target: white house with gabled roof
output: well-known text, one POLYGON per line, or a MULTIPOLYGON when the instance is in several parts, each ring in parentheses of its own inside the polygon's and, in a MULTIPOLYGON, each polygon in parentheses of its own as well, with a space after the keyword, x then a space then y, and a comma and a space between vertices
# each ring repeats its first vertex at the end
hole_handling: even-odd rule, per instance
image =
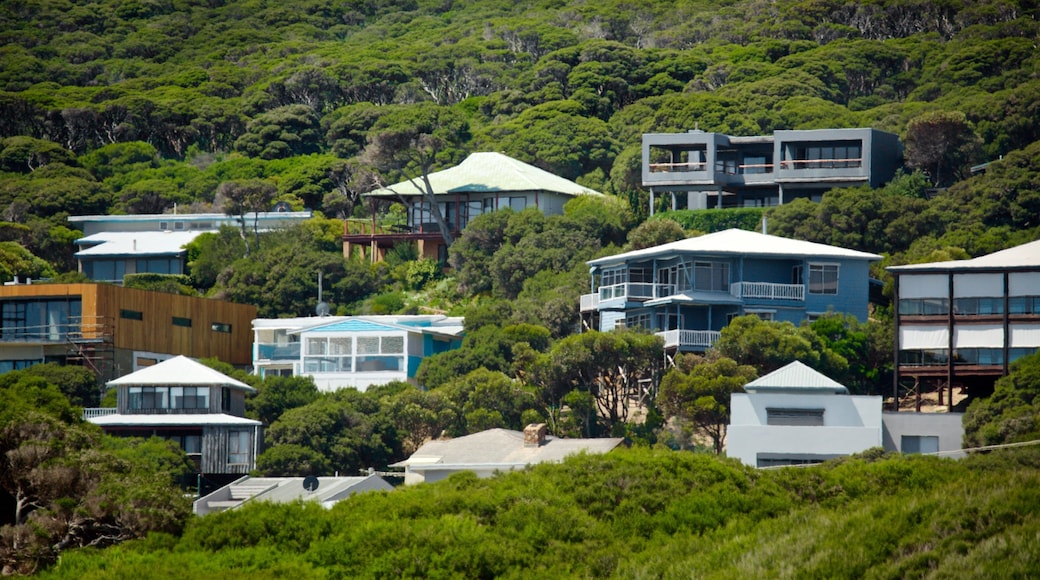
MULTIPOLYGON (((548 215, 562 215, 564 203, 577 196, 588 195, 600 196, 604 194, 498 152, 475 152, 457 166, 428 174, 428 179, 441 213, 456 238, 470 221, 479 215, 507 208, 518 211, 533 207, 548 215)), ((407 224, 399 231, 374 231, 371 227, 375 219, 347 222, 344 240, 344 254, 349 257, 358 249, 370 251, 373 260, 381 259, 384 252, 400 241, 418 241, 420 257, 446 260, 446 250, 439 227, 431 213, 420 179, 399 182, 362 195, 365 199, 404 203, 407 208, 407 224)))
POLYGON ((216 477, 232 474, 246 474, 253 469, 262 443, 261 422, 245 418, 245 396, 256 391, 252 387, 187 357, 177 356, 108 382, 107 387, 117 389, 117 407, 113 409, 84 409, 84 418, 112 435, 143 437, 156 436, 174 441, 194 460, 201 474, 216 477))
POLYGON ((354 388, 363 391, 370 386, 397 381, 414 382, 418 366, 425 357, 462 346, 463 318, 440 315, 386 315, 382 316, 336 316, 254 320, 254 356, 253 373, 262 376, 310 376, 321 391, 331 391, 343 388, 354 388))
POLYGON ((879 396, 850 396, 846 387, 800 362, 795 361, 744 386, 745 392, 731 394, 726 454, 750 466, 761 467, 816 463, 882 446, 882 402, 879 396))
POLYGON ((727 230, 588 261, 593 293, 581 296, 580 311, 587 327, 605 332, 617 328, 642 328, 661 334, 669 351, 703 351, 713 345, 723 327, 734 317, 752 313, 766 320, 789 321, 796 325, 831 311, 845 313, 865 322, 868 312, 870 262, 882 259, 880 255, 738 229, 727 230))

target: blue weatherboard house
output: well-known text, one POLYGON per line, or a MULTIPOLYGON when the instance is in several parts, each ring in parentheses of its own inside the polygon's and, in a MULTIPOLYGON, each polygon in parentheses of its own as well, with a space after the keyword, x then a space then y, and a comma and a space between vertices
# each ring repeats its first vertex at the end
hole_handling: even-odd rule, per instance
POLYGON ((254 341, 253 372, 260 376, 310 376, 322 392, 351 387, 363 391, 369 386, 388 383, 396 380, 412 382, 422 358, 457 348, 462 344, 463 318, 438 315, 338 316, 275 319, 258 319, 253 321, 254 341))
POLYGON ((668 351, 704 352, 718 339, 720 330, 736 316, 754 314, 766 320, 788 321, 799 324, 831 311, 847 313, 865 322, 868 312, 869 262, 882 259, 879 255, 736 229, 724 231, 589 261, 593 293, 581 297, 581 312, 586 327, 606 331, 618 328, 645 328, 661 335, 668 351))

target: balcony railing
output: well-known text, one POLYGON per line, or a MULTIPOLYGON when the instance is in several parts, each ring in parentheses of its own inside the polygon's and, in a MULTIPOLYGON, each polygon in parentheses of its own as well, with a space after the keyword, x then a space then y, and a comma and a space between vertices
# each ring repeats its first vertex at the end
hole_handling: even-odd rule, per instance
POLYGON ((685 172, 704 171, 707 169, 707 162, 682 162, 678 163, 650 163, 649 168, 652 173, 685 172))
POLYGON ((664 348, 706 348, 710 347, 719 339, 720 331, 700 330, 671 330, 655 333, 664 339, 664 348))
POLYGON ((41 325, 23 325, 20 321, 6 320, 4 325, 0 329, 0 341, 9 342, 44 343, 57 342, 89 342, 110 339, 112 331, 112 324, 105 321, 103 317, 70 317, 68 321, 41 325))
POLYGON ((670 296, 675 293, 675 285, 669 284, 637 283, 631 282, 600 287, 598 293, 598 301, 604 301, 621 298, 640 300, 670 296))
POLYGON ((599 304, 599 294, 585 294, 580 297, 580 312, 586 312, 596 310, 599 304))
POLYGON ((775 300, 783 300, 804 301, 804 285, 798 284, 784 284, 761 282, 739 282, 731 285, 731 293, 738 298, 751 298, 775 300))
POLYGON ((117 414, 117 408, 111 407, 113 408, 83 408, 83 420, 99 417, 117 414))
POLYGON ((259 343, 257 346, 257 354, 258 360, 298 360, 300 357, 300 342, 296 343, 259 343))

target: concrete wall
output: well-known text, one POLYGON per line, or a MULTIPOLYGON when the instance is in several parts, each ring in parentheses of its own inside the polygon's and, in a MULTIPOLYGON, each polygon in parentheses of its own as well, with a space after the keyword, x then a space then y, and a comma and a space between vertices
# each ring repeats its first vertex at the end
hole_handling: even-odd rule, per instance
POLYGON ((961 451, 964 431, 962 423, 963 413, 925 413, 903 412, 886 412, 882 414, 883 430, 883 445, 886 450, 902 452, 901 444, 903 435, 920 436, 938 436, 940 455, 948 457, 962 457, 966 455, 961 451))
POLYGON ((870 448, 882 446, 881 396, 867 396, 788 394, 756 394, 736 393, 731 396, 731 419, 727 436, 727 455, 738 459, 749 466, 757 466, 759 454, 798 456, 839 456, 860 452, 870 448), (810 409, 824 409, 824 426, 771 426, 767 424, 767 408, 810 409))

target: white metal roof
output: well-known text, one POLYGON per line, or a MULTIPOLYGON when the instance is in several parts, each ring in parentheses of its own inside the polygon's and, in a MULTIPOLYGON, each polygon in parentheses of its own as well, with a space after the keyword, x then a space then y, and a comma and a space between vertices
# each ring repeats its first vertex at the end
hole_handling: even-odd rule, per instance
MULTIPOLYGON (((582 186, 534 166, 497 152, 479 152, 470 154, 460 165, 429 174, 430 184, 436 194, 496 192, 500 193, 540 191, 570 195, 602 195, 601 193, 582 186)), ((379 189, 364 195, 373 196, 422 195, 422 191, 411 181, 403 181, 384 188, 379 189)))
POLYGON ((899 273, 911 273, 915 271, 936 271, 959 270, 988 269, 1019 269, 1040 268, 1040 240, 1038 240, 968 260, 957 260, 898 266, 894 266, 886 269, 899 273))
POLYGON ((126 426, 131 427, 166 427, 189 426, 261 426, 261 421, 226 414, 206 413, 198 414, 113 414, 94 417, 87 419, 91 423, 104 427, 126 426))
POLYGON ((298 334, 310 331, 320 331, 327 327, 333 328, 338 324, 353 321, 361 321, 406 331, 456 336, 460 336, 464 331, 464 318, 441 315, 366 315, 362 316, 341 316, 281 318, 275 319, 253 319, 252 324, 254 330, 269 329, 285 329, 291 334, 298 334))
POLYGON ((531 464, 562 461, 567 456, 583 452, 594 453, 606 453, 623 443, 623 438, 568 439, 547 436, 543 444, 536 446, 525 446, 523 432, 496 428, 452 439, 430 441, 423 445, 409 458, 392 466, 399 467, 409 466, 413 471, 454 468, 459 469, 489 467, 499 468, 522 467, 531 464))
POLYGON ((129 385, 138 386, 160 385, 199 386, 226 386, 251 392, 256 390, 246 384, 187 357, 181 355, 142 369, 108 382, 109 387, 129 385))
POLYGON ((844 386, 799 361, 795 361, 787 365, 746 384, 743 389, 750 393, 792 393, 803 394, 807 393, 828 394, 848 394, 848 389, 844 386))
POLYGON ((686 253, 695 253, 707 255, 729 256, 797 257, 872 260, 881 260, 880 255, 823 244, 787 238, 738 229, 728 229, 722 231, 651 247, 588 261, 589 266, 599 266, 626 262, 637 259, 642 259, 686 253))
POLYGON ((196 229, 196 231, 177 231, 101 232, 76 240, 76 244, 80 246, 91 245, 86 248, 75 253, 75 257, 122 256, 132 256, 177 255, 185 252, 183 247, 204 232, 196 229))

